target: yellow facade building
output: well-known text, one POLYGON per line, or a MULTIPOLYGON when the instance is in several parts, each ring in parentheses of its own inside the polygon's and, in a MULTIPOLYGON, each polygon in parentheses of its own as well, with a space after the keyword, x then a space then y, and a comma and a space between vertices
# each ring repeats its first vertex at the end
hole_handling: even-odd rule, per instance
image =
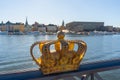
POLYGON ((24 24, 22 23, 12 23, 9 21, 5 23, 2 22, 0 25, 0 30, 3 31, 14 31, 12 32, 17 31, 24 32, 24 24))
POLYGON ((22 32, 24 32, 24 24, 22 23, 17 23, 13 25, 13 31, 18 30, 22 32))

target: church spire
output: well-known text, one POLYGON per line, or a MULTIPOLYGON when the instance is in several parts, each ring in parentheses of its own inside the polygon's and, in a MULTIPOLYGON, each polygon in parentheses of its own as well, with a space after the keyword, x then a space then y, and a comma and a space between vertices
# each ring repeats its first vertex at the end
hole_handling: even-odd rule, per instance
POLYGON ((26 19, 25 26, 28 26, 27 16, 26 19))
POLYGON ((64 21, 63 19, 62 24, 59 29, 60 30, 65 30, 64 21))
POLYGON ((64 27, 64 19, 62 22, 62 26, 64 27))

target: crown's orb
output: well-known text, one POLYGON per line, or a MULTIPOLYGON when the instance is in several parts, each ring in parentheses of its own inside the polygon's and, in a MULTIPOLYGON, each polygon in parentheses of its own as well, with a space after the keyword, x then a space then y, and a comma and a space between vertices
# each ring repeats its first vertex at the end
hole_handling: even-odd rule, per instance
POLYGON ((57 33, 58 40, 59 39, 64 39, 65 35, 64 32, 60 31, 57 33))

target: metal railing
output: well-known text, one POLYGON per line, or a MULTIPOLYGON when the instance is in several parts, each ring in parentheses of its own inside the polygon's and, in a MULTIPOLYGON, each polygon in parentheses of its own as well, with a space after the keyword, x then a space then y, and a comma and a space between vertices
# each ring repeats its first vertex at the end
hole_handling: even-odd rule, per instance
POLYGON ((18 72, 5 74, 0 74, 0 80, 24 80, 22 79, 26 80, 30 79, 31 80, 37 79, 38 80, 67 80, 64 78, 70 78, 71 76, 75 79, 69 79, 72 80, 86 80, 90 79, 91 80, 95 80, 95 78, 98 80, 103 80, 98 73, 99 72, 111 70, 116 69, 120 69, 120 59, 114 59, 112 60, 108 60, 93 62, 85 63, 81 64, 78 70, 74 71, 67 72, 54 74, 47 75, 43 75, 39 70, 35 70, 22 72, 18 72), (79 78, 75 77, 77 76, 81 77, 79 78))

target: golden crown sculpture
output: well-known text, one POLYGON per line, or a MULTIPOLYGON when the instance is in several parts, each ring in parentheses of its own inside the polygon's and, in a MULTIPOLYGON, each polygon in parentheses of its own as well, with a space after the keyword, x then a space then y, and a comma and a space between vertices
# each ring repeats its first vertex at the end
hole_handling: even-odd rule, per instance
POLYGON ((59 31, 57 37, 59 38, 56 40, 49 40, 37 42, 32 45, 30 51, 31 55, 33 59, 37 64, 40 68, 40 70, 41 70, 43 74, 49 74, 63 72, 77 70, 79 67, 81 60, 82 60, 87 48, 87 46, 85 42, 81 40, 64 40, 64 38, 65 34, 61 31, 59 31), (40 58, 35 58, 35 57, 33 53, 33 48, 37 45, 39 45, 39 48, 42 55, 40 56, 38 57, 40 58), (50 46, 53 45, 54 45, 55 49, 56 50, 51 52, 50 47, 50 46), (75 50, 74 49, 75 44, 78 45, 78 49, 77 51, 75 50))

